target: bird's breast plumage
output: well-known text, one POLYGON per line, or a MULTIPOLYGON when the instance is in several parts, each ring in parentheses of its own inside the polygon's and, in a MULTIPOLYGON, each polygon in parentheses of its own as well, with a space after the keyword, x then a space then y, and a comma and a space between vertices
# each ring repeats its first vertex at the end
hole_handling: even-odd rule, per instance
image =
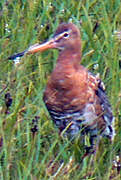
POLYGON ((57 72, 57 67, 55 72, 54 70, 48 82, 44 95, 44 100, 51 117, 56 125, 60 130, 61 131, 67 128, 66 131, 67 133, 73 135, 71 136, 78 134, 83 128, 83 132, 89 131, 92 136, 96 136, 98 134, 103 134, 107 136, 112 136, 113 132, 112 121, 113 116, 112 115, 111 109, 104 91, 100 86, 99 83, 99 79, 90 73, 82 66, 78 69, 78 70, 73 68, 66 69, 61 72, 57 72))

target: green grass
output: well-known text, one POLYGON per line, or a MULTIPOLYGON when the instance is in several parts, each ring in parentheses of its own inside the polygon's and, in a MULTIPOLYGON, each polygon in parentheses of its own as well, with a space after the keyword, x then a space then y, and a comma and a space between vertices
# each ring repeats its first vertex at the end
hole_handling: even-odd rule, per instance
POLYGON ((121 61, 120 48, 121 42, 117 37, 113 36, 115 31, 121 31, 121 4, 120 0, 84 0, 80 1, 70 0, 57 1, 47 0, 20 0, 10 0, 6 1, 2 0, 0 2, 0 93, 0 136, 3 140, 3 145, 0 146, 0 179, 30 180, 45 179, 75 179, 104 180, 113 179, 117 180, 121 178, 116 169, 112 168, 113 160, 115 160, 117 155, 121 155, 121 61), (66 139, 59 137, 58 132, 50 118, 42 100, 43 92, 47 82, 48 77, 54 68, 59 53, 55 50, 49 50, 41 54, 31 55, 23 57, 19 65, 15 66, 13 62, 6 60, 7 57, 17 52, 21 52, 29 46, 37 42, 41 42, 50 37, 61 22, 70 22, 75 23, 80 29, 82 37, 82 64, 95 74, 100 73, 101 78, 104 82, 106 87, 106 92, 110 100, 115 118, 116 137, 113 144, 102 143, 94 160, 92 155, 86 158, 81 163, 81 159, 84 150, 81 146, 78 138, 73 143, 66 139), (13 102, 9 110, 10 114, 6 114, 5 95, 10 92, 13 102), (32 120, 35 116, 39 116, 38 125, 38 131, 33 135, 31 131, 33 127, 32 120), (53 174, 50 171, 52 166, 55 166, 53 174), (97 63, 99 68, 94 68, 97 63), (97 28, 95 28, 97 23, 97 28), (63 163, 61 164, 62 159, 63 163))

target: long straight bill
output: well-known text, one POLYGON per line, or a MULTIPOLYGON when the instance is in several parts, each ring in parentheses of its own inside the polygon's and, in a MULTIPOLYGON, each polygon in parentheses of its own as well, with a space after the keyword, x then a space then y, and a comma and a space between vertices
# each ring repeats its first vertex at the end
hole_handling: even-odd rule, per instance
POLYGON ((38 52, 42 52, 48 49, 55 48, 56 48, 56 44, 54 40, 55 39, 52 39, 44 43, 40 44, 39 43, 29 47, 28 50, 27 54, 35 53, 38 52))
POLYGON ((20 60, 20 58, 26 54, 32 54, 38 52, 42 52, 48 49, 52 48, 56 48, 56 44, 54 40, 55 39, 52 39, 44 43, 40 44, 38 43, 31 46, 27 49, 22 52, 15 54, 9 57, 8 58, 8 59, 16 61, 16 60, 20 60))

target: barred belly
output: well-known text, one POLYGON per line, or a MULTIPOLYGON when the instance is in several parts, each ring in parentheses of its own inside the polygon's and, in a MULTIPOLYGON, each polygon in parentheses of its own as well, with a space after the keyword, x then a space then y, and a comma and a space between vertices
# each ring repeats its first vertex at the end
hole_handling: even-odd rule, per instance
POLYGON ((88 134, 89 133, 91 137, 103 136, 107 136, 111 139, 113 138, 114 134, 113 122, 109 120, 107 124, 107 118, 105 121, 106 116, 104 116, 105 128, 100 130, 97 124, 98 123, 92 123, 97 119, 98 122, 98 118, 94 112, 88 111, 88 107, 89 109, 92 105, 93 104, 88 104, 83 111, 80 112, 80 111, 69 110, 65 112, 59 112, 52 109, 48 109, 49 113, 57 127, 59 128, 60 132, 65 131, 64 134, 65 134, 70 137, 76 137, 79 133, 82 135, 88 134))
POLYGON ((67 134, 68 136, 68 134, 72 136, 72 137, 76 135, 80 132, 82 127, 81 128, 83 120, 83 116, 80 112, 76 111, 73 111, 69 110, 71 111, 62 112, 58 112, 53 110, 49 110, 49 112, 54 122, 61 132, 65 129, 66 129, 65 134, 67 134))

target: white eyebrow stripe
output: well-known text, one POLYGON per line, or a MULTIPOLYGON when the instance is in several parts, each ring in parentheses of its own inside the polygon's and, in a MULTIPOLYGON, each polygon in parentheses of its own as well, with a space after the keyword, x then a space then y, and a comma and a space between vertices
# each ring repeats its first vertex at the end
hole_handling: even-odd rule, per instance
POLYGON ((62 38, 65 33, 70 33, 72 31, 70 30, 66 31, 65 31, 55 36, 55 41, 60 40, 58 39, 62 38))

